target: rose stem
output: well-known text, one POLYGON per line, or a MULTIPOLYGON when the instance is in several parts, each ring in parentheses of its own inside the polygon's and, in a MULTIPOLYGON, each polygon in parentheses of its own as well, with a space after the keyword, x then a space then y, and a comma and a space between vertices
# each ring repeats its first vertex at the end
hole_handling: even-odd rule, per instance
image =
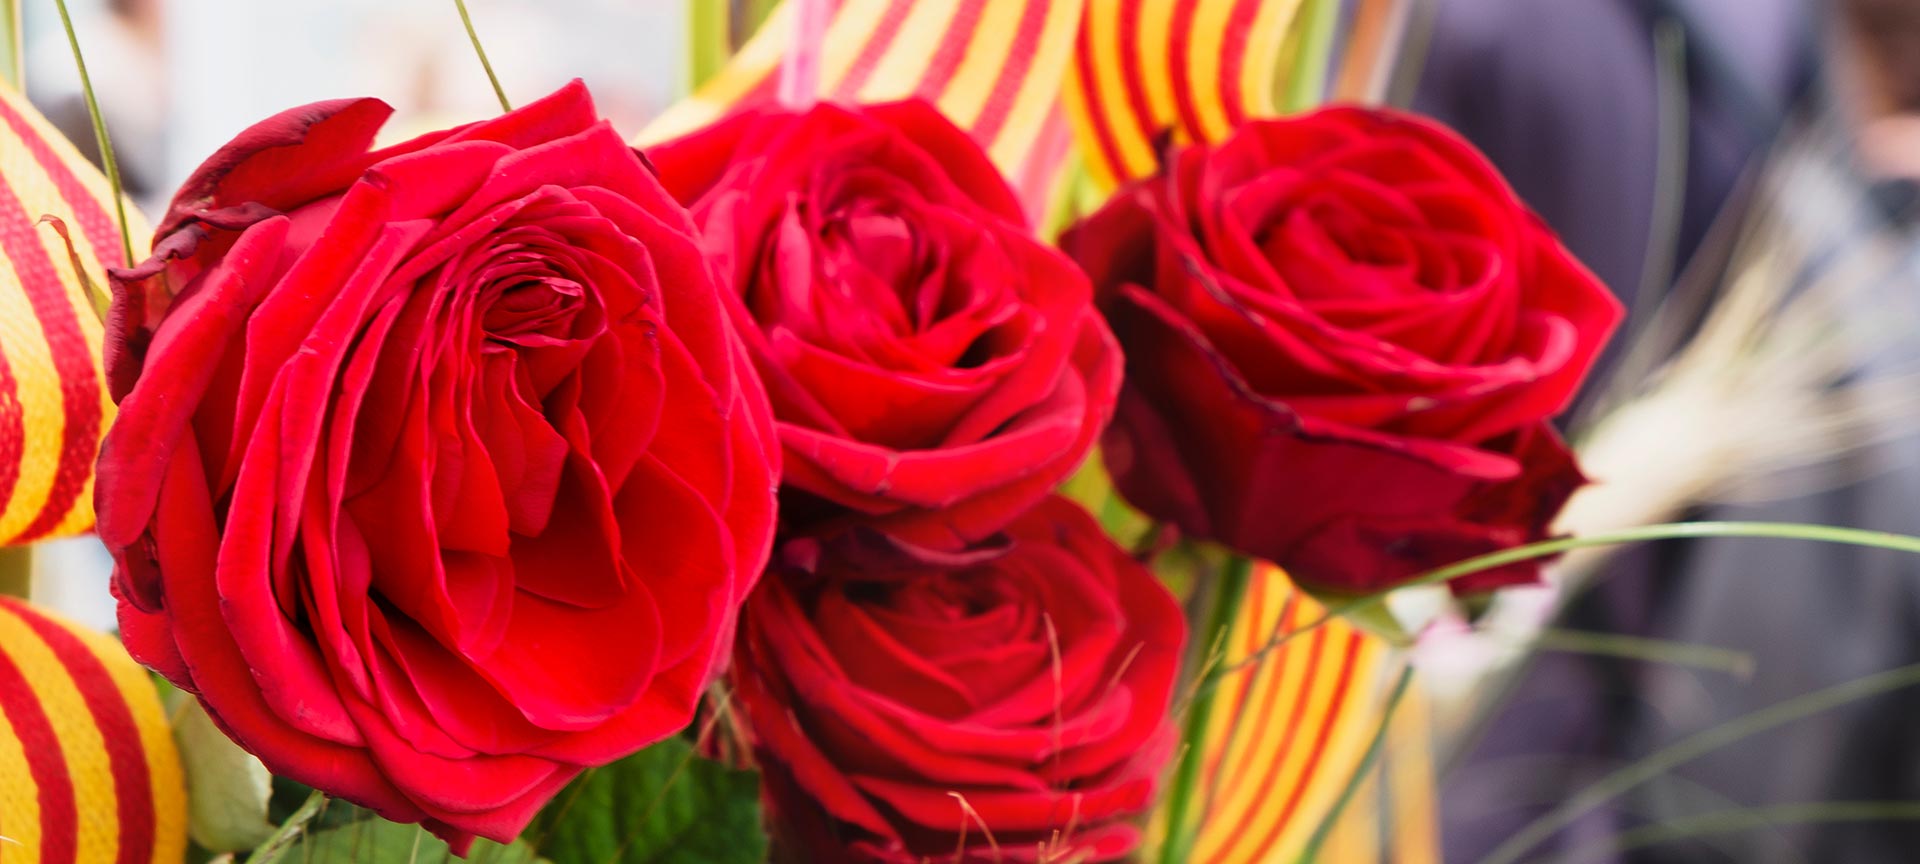
POLYGON ((1216 680, 1221 671, 1213 647, 1221 645, 1238 616, 1254 564, 1253 559, 1236 554, 1229 557, 1214 587, 1214 600, 1207 625, 1202 631, 1201 653, 1197 655, 1202 665, 1196 673, 1204 685, 1197 691, 1188 706, 1177 764, 1168 794, 1165 838, 1160 851, 1161 864, 1184 864, 1188 859, 1194 833, 1187 824, 1199 784, 1199 773, 1204 760, 1204 744, 1211 718, 1216 680))
POLYGON ((84 98, 114 201, 123 248, 123 266, 132 266, 135 261, 121 177, 108 131, 104 122, 65 0, 55 0, 55 4, 72 51, 84 98))
POLYGON ((512 112, 512 106, 492 66, 474 26, 464 0, 454 0, 457 9, 472 45, 504 113, 512 112))
MULTIPOLYGON (((1704 521, 1698 522, 1663 523, 1580 537, 1565 537, 1536 542, 1470 558, 1420 574, 1390 590, 1358 597, 1330 607, 1320 616, 1293 630, 1273 633, 1261 647, 1220 670, 1226 674, 1257 663, 1274 650, 1332 620, 1374 606, 1395 590, 1439 584, 1459 577, 1523 561, 1549 557, 1577 549, 1668 539, 1741 538, 1766 538, 1801 540, 1886 549, 1920 555, 1920 536, 1819 524, 1776 522, 1704 521)), ((1202 694, 1211 689, 1215 681, 1209 680, 1197 691, 1202 694)))

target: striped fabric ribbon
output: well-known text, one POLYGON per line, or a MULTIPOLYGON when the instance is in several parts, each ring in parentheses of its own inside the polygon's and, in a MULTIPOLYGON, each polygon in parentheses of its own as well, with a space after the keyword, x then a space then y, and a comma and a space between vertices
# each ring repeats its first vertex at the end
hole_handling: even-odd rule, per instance
MULTIPOLYGON (((1072 137, 1058 99, 1086 0, 812 0, 832 8, 817 55, 811 58, 819 99, 843 102, 882 102, 922 96, 980 142, 1026 202, 1031 216, 1040 214, 1072 137)), ((694 131, 740 108, 773 102, 778 95, 781 62, 794 40, 799 4, 790 0, 776 7, 756 33, 718 74, 643 130, 637 141, 644 146, 694 131)))
POLYGON ((1153 173, 1166 135, 1176 142, 1217 141, 1246 119, 1275 113, 1280 72, 1303 0, 1089 0, 1066 83, 1065 99, 1086 170, 1101 189, 1111 189, 1119 182, 1153 173))
MULTIPOLYGON (((1293 586, 1282 570, 1262 564, 1252 576, 1242 613, 1228 637, 1223 661, 1230 670, 1217 689, 1201 774, 1200 823, 1192 858, 1193 864, 1251 864, 1294 861, 1358 766, 1378 727, 1395 658, 1385 640, 1338 618, 1260 653, 1276 633, 1292 633, 1321 617, 1325 607, 1293 586)), ((1321 855, 1322 862, 1438 863, 1428 722, 1417 686, 1398 706, 1381 761, 1344 812, 1321 855)))
POLYGON ((105 298, 105 265, 118 263, 121 247, 106 180, 19 95, 0 84, 0 545, 15 545, 91 529, 93 468, 99 440, 114 412, 101 371, 102 326, 85 286, 89 283, 105 298))
POLYGON ((186 853, 186 800, 181 766, 158 696, 148 676, 113 638, 80 628, 13 599, 0 597, 0 860, 28 864, 178 864, 186 853))

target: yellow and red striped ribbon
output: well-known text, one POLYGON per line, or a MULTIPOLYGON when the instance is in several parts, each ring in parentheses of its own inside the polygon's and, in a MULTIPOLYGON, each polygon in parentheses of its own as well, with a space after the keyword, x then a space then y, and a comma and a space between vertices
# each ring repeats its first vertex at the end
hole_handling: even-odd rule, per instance
MULTIPOLYGON (((1285 641, 1248 663, 1275 633, 1290 633, 1320 618, 1325 607, 1295 587, 1279 569, 1263 564, 1254 573, 1241 614, 1228 637, 1223 661, 1232 672, 1220 683, 1204 750, 1193 864, 1251 864, 1294 861, 1356 769, 1382 717, 1388 674, 1396 662, 1388 642, 1339 618, 1285 641)), ((1433 802, 1428 722, 1417 686, 1400 703, 1381 761, 1344 812, 1321 855, 1321 861, 1426 864, 1439 861, 1433 802), (1377 806, 1383 797, 1391 802, 1390 813, 1377 806)))
POLYGON ((1084 166, 1101 189, 1112 189, 1118 182, 1151 174, 1157 166, 1164 135, 1176 142, 1217 141, 1248 118, 1274 114, 1278 102, 1276 93, 1286 40, 1302 6, 1302 0, 1088 0, 1066 84, 1065 99, 1084 166))
POLYGON ((187 815, 183 775, 168 724, 151 680, 114 639, 73 625, 15 599, 0 597, 0 839, 0 861, 28 864, 176 864, 185 856, 187 815))
MULTIPOLYGON (((1058 96, 1072 55, 1084 0, 836 0, 817 56, 817 97, 847 103, 892 101, 918 96, 936 105, 949 119, 972 134, 1009 179, 1034 214, 1040 211, 1071 138, 1058 96)), ((775 7, 761 27, 719 73, 648 126, 637 139, 643 146, 692 132, 741 107, 769 103, 776 99, 781 62, 794 38, 797 5, 790 0, 775 7)))
POLYGON ((72 262, 79 260, 96 291, 106 291, 105 265, 119 263, 122 252, 106 180, 19 95, 0 84, 0 545, 21 544, 91 529, 93 467, 98 443, 113 415, 101 368, 102 329, 97 313, 72 262), (59 226, 42 220, 49 215, 59 220, 59 226))

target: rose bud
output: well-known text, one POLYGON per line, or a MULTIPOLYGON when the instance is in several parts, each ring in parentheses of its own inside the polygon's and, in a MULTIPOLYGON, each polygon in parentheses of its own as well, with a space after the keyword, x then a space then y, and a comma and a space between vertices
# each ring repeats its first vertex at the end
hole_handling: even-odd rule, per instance
POLYGON ((711 255, 733 281, 739 327, 769 390, 785 452, 782 521, 791 531, 824 534, 853 523, 872 526, 907 544, 950 552, 991 536, 1079 466, 1110 416, 1122 366, 1117 349, 1092 304, 1089 284, 1070 260, 1034 239, 1012 191, 974 141, 923 102, 849 108, 820 105, 802 114, 773 111, 750 112, 648 151, 666 186, 693 211, 711 255))
MULTIPOLYGON (((1386 111, 1333 107, 1296 118, 1251 122, 1218 146, 1195 146, 1176 153, 1161 175, 1130 186, 1063 239, 1063 246, 1086 268, 1128 358, 1127 383, 1102 451, 1120 492, 1149 515, 1284 567, 1301 583, 1338 591, 1377 592, 1436 565, 1542 538, 1567 497, 1585 481, 1549 419, 1567 406, 1621 314, 1619 303, 1563 246, 1468 143, 1431 121, 1386 111)), ((1534 579, 1536 565, 1528 562, 1462 579, 1455 590, 1477 590, 1534 579)))
POLYGON ((1186 632, 1180 607, 1147 570, 1105 536, 1090 516, 1065 498, 1046 499, 1009 526, 1006 547, 935 562, 896 551, 890 560, 845 542, 792 541, 747 605, 733 679, 757 742, 771 807, 786 842, 818 861, 945 862, 1116 860, 1136 848, 1140 833, 1131 820, 1150 806, 1157 777, 1174 751, 1169 705, 1186 632))
POLYGON ((153 259, 116 275, 106 355, 120 414, 101 450, 97 503, 100 535, 115 555, 121 626, 132 654, 202 700, 210 716, 273 771, 403 822, 421 822, 463 850, 475 834, 506 842, 582 767, 613 761, 683 728, 730 645, 738 608, 764 564, 771 539, 778 455, 764 394, 737 340, 687 218, 577 84, 495 119, 371 151, 389 106, 371 99, 324 102, 288 111, 245 131, 186 182, 159 228, 153 259))

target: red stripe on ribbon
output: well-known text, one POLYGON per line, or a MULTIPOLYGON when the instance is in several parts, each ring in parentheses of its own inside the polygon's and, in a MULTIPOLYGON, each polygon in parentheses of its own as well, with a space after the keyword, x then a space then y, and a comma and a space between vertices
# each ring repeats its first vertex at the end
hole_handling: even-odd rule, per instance
POLYGON ((5 513, 18 478, 25 437, 23 409, 18 397, 18 385, 9 363, 4 353, 0 353, 0 513, 5 513))
POLYGON ((1169 31, 1171 44, 1170 59, 1170 74, 1180 128, 1192 142, 1205 140, 1204 128, 1201 124, 1194 98, 1194 87, 1189 66, 1194 20, 1200 0, 1181 0, 1176 5, 1169 31))
POLYGON ((1221 72, 1226 110, 1230 126, 1238 127, 1247 119, 1242 79, 1252 27, 1263 0, 1237 0, 1228 20, 1223 40, 1221 72))
POLYGON ((119 829, 117 864, 144 864, 152 859, 156 817, 149 768, 139 728, 119 688, 98 656, 71 632, 21 604, 8 603, 9 608, 45 642, 73 680, 103 738, 115 792, 119 829))
POLYGON ((1350 688, 1352 676, 1359 651, 1363 643, 1363 637, 1357 633, 1348 634, 1346 649, 1334 693, 1311 748, 1302 772, 1278 818, 1270 825, 1259 848, 1268 848, 1276 841, 1280 831, 1290 821, 1311 783, 1350 688))
POLYGON ((73 171, 69 165, 6 100, 0 98, 0 115, 14 135, 24 142, 28 151, 53 183, 58 193, 67 203, 101 263, 106 266, 121 266, 118 261, 122 244, 117 224, 107 210, 73 171))
POLYGON ((1074 56, 1076 73, 1080 80, 1089 123, 1094 131, 1099 158, 1107 164, 1116 182, 1123 184, 1129 179, 1127 168, 1109 124, 1109 112, 1100 110, 1097 78, 1092 59, 1091 19, 1097 10, 1089 9, 1084 17, 1076 37, 1074 56))
POLYGON ((24 752, 30 775, 38 791, 41 837, 40 864, 76 864, 78 839, 77 809, 74 790, 57 736, 49 719, 19 668, 4 651, 0 651, 0 706, 24 752))
POLYGON ((101 421, 100 384, 91 349, 79 326, 76 310, 54 265, 35 233, 36 226, 11 188, 0 185, 0 253, 8 257, 41 327, 60 381, 64 423, 60 453, 51 490, 33 521, 14 538, 0 538, 0 543, 33 540, 53 530, 74 506, 90 475, 98 445, 101 421))
POLYGON ((911 0, 893 0, 882 15, 873 32, 835 89, 833 96, 836 101, 853 102, 893 42, 913 6, 911 0))
MULTIPOLYGON (((1253 800, 1262 803, 1268 801, 1275 783, 1279 778, 1286 754, 1290 753, 1302 725, 1302 719, 1308 706, 1324 650, 1327 631, 1325 627, 1316 627, 1312 633, 1304 668, 1305 673, 1295 697, 1278 747, 1275 752, 1280 755, 1267 767, 1253 800)), ((1251 830, 1260 808, 1257 804, 1244 810, 1233 829, 1224 836, 1239 838, 1251 830)), ((1280 819, 1272 822, 1267 838, 1257 848, 1263 849, 1272 844, 1274 836, 1290 815, 1292 807, 1291 802, 1280 819)), ((1222 845, 1220 852, 1211 860, 1217 862, 1227 860, 1219 856, 1231 854, 1236 849, 1232 844, 1222 845)), ((1302 774, 1302 783, 1296 786, 1296 792, 1305 785, 1308 775, 1302 774)))
POLYGON ((1118 26, 1120 35, 1119 52, 1129 107, 1135 116, 1140 137, 1151 144, 1163 123, 1155 114, 1148 98, 1139 31, 1143 0, 1122 0, 1118 26))
POLYGON ((972 134, 983 147, 989 147, 1006 122, 1019 95, 1038 52, 1048 13, 1048 3, 1031 0, 1025 4, 1007 59, 987 100, 972 125, 972 134))
POLYGON ((948 23, 946 32, 914 91, 935 102, 947 87, 965 56, 977 31, 986 0, 964 0, 948 23))

